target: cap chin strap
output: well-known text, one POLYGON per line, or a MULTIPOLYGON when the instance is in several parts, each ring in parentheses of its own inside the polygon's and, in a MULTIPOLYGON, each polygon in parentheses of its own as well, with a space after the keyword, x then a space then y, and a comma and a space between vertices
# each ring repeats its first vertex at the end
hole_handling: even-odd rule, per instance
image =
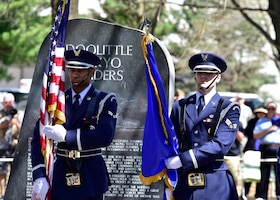
POLYGON ((207 87, 204 87, 200 86, 200 88, 201 90, 205 90, 209 89, 209 88, 215 81, 218 77, 219 73, 218 73, 214 79, 212 81, 207 87))
POLYGON ((89 76, 89 71, 86 76, 84 78, 80 83, 72 83, 72 85, 78 87, 82 85, 86 80, 89 76))

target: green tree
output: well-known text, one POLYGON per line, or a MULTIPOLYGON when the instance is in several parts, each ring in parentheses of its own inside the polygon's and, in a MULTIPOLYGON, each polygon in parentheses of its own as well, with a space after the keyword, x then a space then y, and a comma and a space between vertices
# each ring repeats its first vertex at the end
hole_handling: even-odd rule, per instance
MULTIPOLYGON (((275 50, 279 45, 277 41, 279 40, 279 26, 277 26, 279 19, 277 10, 280 4, 272 1, 267 2, 268 9, 262 9, 262 4, 265 0, 258 0, 259 4, 254 4, 255 7, 250 7, 251 4, 244 0, 236 1, 238 0, 227 1, 203 0, 185 1, 180 4, 163 0, 140 1, 124 0, 102 0, 100 4, 105 15, 105 17, 98 12, 93 10, 90 16, 86 16, 119 24, 135 28, 139 28, 145 16, 153 22, 150 32, 163 41, 164 41, 174 59, 176 74, 176 87, 181 87, 186 91, 194 89, 194 82, 190 77, 190 71, 187 66, 188 58, 194 53, 202 51, 209 51, 217 53, 227 60, 229 68, 223 76, 223 82, 220 86, 222 90, 226 90, 244 92, 257 92, 259 87, 263 84, 268 83, 272 83, 276 80, 272 77, 259 72, 264 66, 266 61, 271 59, 267 53, 266 44, 267 40, 272 43, 274 55, 273 59, 277 60, 280 56, 275 50), (268 23, 269 16, 272 20, 276 36, 275 40, 267 33, 271 31, 271 24, 268 23), (255 31, 256 26, 259 31, 255 31)), ((0 58, 1 62, 0 78, 5 76, 6 70, 4 66, 14 63, 35 63, 40 46, 46 35, 49 33, 53 18, 50 14, 45 16, 41 14, 48 8, 52 8, 52 15, 54 17, 59 0, 18 0, 1 2, 0 9, 1 13, 0 18, 0 58)), ((77 10, 78 0, 71 2, 71 7, 70 18, 77 18, 77 10)))
MULTIPOLYGON (((144 16, 153 21, 151 32, 160 39, 164 41, 174 59, 176 74, 176 87, 182 88, 186 91, 194 90, 194 80, 190 78, 191 71, 187 67, 188 58, 194 53, 202 51, 208 51, 217 53, 226 59, 228 63, 228 70, 223 76, 223 82, 219 86, 221 90, 243 92, 257 92, 260 86, 266 83, 275 83, 274 77, 266 75, 259 71, 263 68, 264 60, 270 60, 264 48, 266 39, 250 25, 240 14, 239 10, 231 5, 225 4, 212 0, 205 1, 197 0, 190 3, 186 1, 182 4, 178 4, 177 7, 171 7, 177 3, 168 3, 168 1, 152 0, 154 1, 119 1, 107 0, 100 4, 107 17, 103 18, 96 12, 92 12, 92 17, 136 28, 140 25, 144 16)), ((258 14, 260 13, 254 13, 261 23, 262 18, 258 14)))
POLYGON ((42 16, 43 11, 49 7, 49 2, 45 1, 35 0, 31 1, 27 0, 18 0, 16 1, 2 1, 0 5, 0 54, 1 66, 0 77, 6 76, 7 68, 10 64, 17 64, 21 67, 21 64, 35 63, 39 49, 43 40, 47 34, 50 30, 50 17, 46 16, 42 16))
POLYGON ((271 46, 271 50, 273 53, 270 59, 274 62, 280 72, 280 1, 270 0, 269 1, 265 0, 259 0, 252 4, 247 1, 243 1, 231 0, 234 9, 238 10, 247 22, 251 25, 269 42, 271 46))

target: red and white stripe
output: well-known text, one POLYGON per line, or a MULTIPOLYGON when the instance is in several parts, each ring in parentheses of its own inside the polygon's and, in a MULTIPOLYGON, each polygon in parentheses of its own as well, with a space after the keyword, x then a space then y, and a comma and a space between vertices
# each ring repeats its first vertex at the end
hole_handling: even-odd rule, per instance
MULTIPOLYGON (((66 122, 65 113, 65 96, 64 92, 65 88, 65 69, 64 64, 65 38, 68 20, 70 0, 61 0, 59 5, 50 37, 50 43, 48 59, 43 77, 42 89, 42 93, 40 107, 40 138, 41 150, 45 160, 46 171, 50 185, 51 185, 52 181, 52 177, 54 157, 53 141, 48 139, 42 131, 42 129, 45 125, 49 125, 62 124, 66 122)), ((51 199, 50 195, 48 195, 48 199, 51 199)))

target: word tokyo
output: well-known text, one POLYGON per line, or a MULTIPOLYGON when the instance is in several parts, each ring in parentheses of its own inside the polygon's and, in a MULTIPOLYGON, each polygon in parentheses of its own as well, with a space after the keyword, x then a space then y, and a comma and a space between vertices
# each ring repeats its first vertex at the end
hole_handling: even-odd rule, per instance
POLYGON ((102 65, 102 67, 100 66, 96 70, 95 74, 93 78, 95 80, 101 80, 122 81, 123 79, 123 74, 124 70, 123 69, 124 67, 122 63, 122 59, 127 60, 127 56, 131 57, 132 60, 133 58, 133 45, 95 45, 91 44, 86 46, 82 44, 75 45, 69 44, 67 44, 66 47, 67 50, 72 49, 83 49, 91 52, 95 54, 100 57, 102 65))

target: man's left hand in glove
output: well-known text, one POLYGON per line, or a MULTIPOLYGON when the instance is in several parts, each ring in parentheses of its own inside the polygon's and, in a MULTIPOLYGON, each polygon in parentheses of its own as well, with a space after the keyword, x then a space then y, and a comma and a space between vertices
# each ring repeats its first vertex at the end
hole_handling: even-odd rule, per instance
POLYGON ((46 125, 43 129, 43 133, 45 134, 47 138, 60 142, 64 142, 65 140, 66 133, 66 129, 61 125, 53 125, 55 126, 46 125))

